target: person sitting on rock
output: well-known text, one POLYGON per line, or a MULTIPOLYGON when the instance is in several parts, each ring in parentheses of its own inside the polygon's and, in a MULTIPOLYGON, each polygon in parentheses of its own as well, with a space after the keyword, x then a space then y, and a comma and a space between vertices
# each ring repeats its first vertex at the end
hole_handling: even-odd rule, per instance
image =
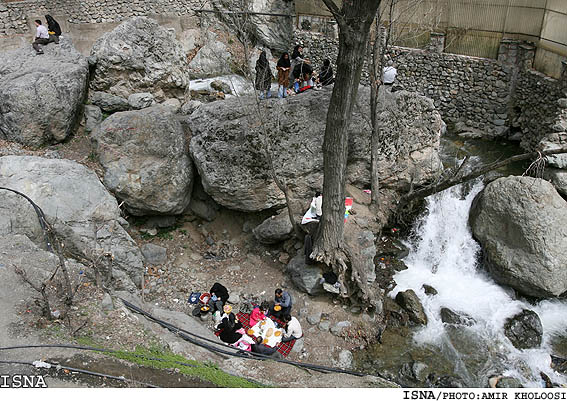
POLYGON ((41 49, 40 45, 47 45, 49 42, 49 36, 48 29, 42 25, 41 20, 38 19, 34 21, 36 28, 36 33, 34 43, 33 41, 32 46, 38 55, 44 54, 43 50, 41 49))
POLYGON ((311 77, 313 73, 313 69, 307 60, 298 64, 294 68, 294 77, 299 80, 300 91, 313 87, 313 83, 311 77))
POLYGON ((50 42, 53 42, 57 44, 59 43, 59 38, 61 35, 61 29, 59 25, 55 19, 51 16, 49 15, 45 15, 46 20, 48 25, 48 30, 49 38, 50 42))
POLYGON ((269 356, 273 355, 273 356, 277 358, 281 358, 281 354, 277 353, 277 348, 270 347, 264 344, 263 343, 263 338, 260 336, 256 338, 255 344, 251 344, 251 351, 258 354, 269 356))
POLYGON ((212 295, 208 303, 211 308, 213 313, 217 311, 223 312, 223 307, 229 298, 229 294, 227 288, 220 284, 221 283, 216 282, 212 287, 209 292, 212 295))
POLYGON ((273 317, 279 318, 282 316, 290 314, 292 306, 292 299, 290 294, 286 291, 284 291, 280 288, 275 290, 274 304, 270 309, 270 315, 275 316, 273 317))
POLYGON ((250 315, 249 325, 251 327, 255 326, 258 322, 263 320, 266 319, 269 309, 269 305, 267 301, 263 301, 260 306, 255 306, 250 315))
POLYGON ((297 318, 291 316, 288 314, 283 316, 284 326, 285 331, 281 341, 284 343, 301 338, 303 335, 301 326, 297 318))
POLYGON ((222 330, 219 337, 224 343, 231 344, 235 344, 240 340, 243 335, 242 330, 242 323, 239 322, 235 315, 231 312, 227 316, 223 318, 221 322, 217 327, 220 330, 222 330))

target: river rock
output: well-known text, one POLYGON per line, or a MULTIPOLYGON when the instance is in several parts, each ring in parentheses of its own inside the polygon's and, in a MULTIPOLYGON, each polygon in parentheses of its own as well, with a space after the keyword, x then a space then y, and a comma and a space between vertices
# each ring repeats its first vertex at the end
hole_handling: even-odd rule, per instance
POLYGON ((89 94, 89 98, 91 103, 99 107, 103 111, 107 113, 111 113, 128 110, 130 106, 127 99, 106 92, 94 91, 89 94))
POLYGON ((308 323, 312 325, 317 325, 321 320, 321 312, 315 312, 313 313, 308 315, 307 318, 308 323))
POLYGON ((524 387, 518 379, 511 377, 501 377, 497 382, 495 388, 522 388, 524 387))
POLYGON ((481 244, 486 258, 488 270, 494 279, 500 283, 511 287, 524 294, 535 297, 548 297, 559 296, 567 290, 567 251, 567 203, 557 192, 551 183, 541 179, 511 176, 493 181, 474 200, 470 215, 470 222, 474 236, 481 244))
MULTIPOLYGON (((68 251, 74 252, 88 260, 97 259, 101 276, 105 281, 112 279, 115 287, 133 290, 142 283, 143 264, 141 251, 120 224, 120 210, 117 202, 101 183, 96 174, 82 165, 70 160, 48 159, 32 156, 0 156, 0 185, 23 192, 42 208, 48 220, 68 251)), ((34 210, 30 204, 21 197, 6 191, 0 191, 0 235, 24 234, 40 246, 45 246, 43 234, 34 210)))
POLYGON ((44 54, 38 57, 29 44, 19 49, 1 53, 2 65, 0 72, 0 139, 11 141, 34 147, 61 142, 73 134, 82 115, 82 105, 85 97, 88 72, 88 65, 85 58, 74 48, 69 40, 61 38, 59 45, 50 44, 43 47, 44 54))
POLYGON ((102 121, 102 114, 101 110, 98 106, 90 105, 85 105, 85 109, 84 113, 85 119, 85 132, 91 132, 99 126, 102 121))
POLYGON ((321 268, 316 265, 305 265, 305 258, 302 252, 299 252, 295 257, 290 260, 286 267, 286 271, 298 289, 310 295, 317 295, 324 292, 322 285, 320 282, 323 272, 321 268))
MULTIPOLYGON (((325 128, 325 119, 312 117, 326 115, 332 90, 326 89, 320 91, 312 91, 290 98, 285 102, 270 100, 260 103, 260 110, 254 97, 240 97, 203 105, 194 111, 189 122, 192 133, 190 152, 201 177, 205 191, 220 204, 230 209, 250 212, 285 206, 285 196, 272 179, 262 139, 263 131, 268 134, 274 171, 293 189, 292 201, 309 202, 315 190, 321 189, 323 180, 323 158, 322 147, 325 128), (286 123, 278 123, 279 116, 285 116, 286 123)), ((430 102, 424 98, 407 93, 399 98, 399 103, 408 102, 406 107, 413 106, 425 114, 414 125, 415 116, 410 113, 402 113, 404 124, 392 152, 391 158, 381 164, 384 189, 409 189, 411 181, 414 185, 421 185, 436 175, 441 166, 437 153, 439 147, 441 120, 435 108, 427 112, 422 103, 430 107, 430 102)), ((360 87, 358 103, 362 106, 355 108, 349 128, 349 150, 347 172, 348 183, 368 188, 370 182, 370 129, 366 117, 369 94, 368 88, 360 87)), ((398 124, 399 119, 390 114, 382 119, 391 125, 398 124)))
POLYGON ((277 244, 290 238, 293 231, 293 227, 289 218, 288 209, 284 208, 276 215, 270 217, 265 220, 252 231, 255 237, 260 243, 267 244, 277 244))
MULTIPOLYGON (((151 106, 155 103, 154 96, 150 93, 144 92, 142 93, 137 93, 131 94, 128 98, 128 102, 129 106, 133 109, 141 109, 146 108, 151 106)), ((178 101, 177 99, 173 99, 178 101)))
POLYGON ((433 296, 438 294, 438 291, 433 287, 427 284, 423 284, 422 287, 423 288, 426 295, 431 295, 433 296))
POLYGON ((189 204, 193 182, 193 167, 187 152, 187 141, 182 127, 169 108, 155 106, 141 110, 116 113, 107 118, 93 136, 100 162, 104 170, 103 181, 106 187, 125 203, 126 210, 135 215, 156 214, 181 214, 189 204))
POLYGON ((149 92, 159 101, 169 98, 177 98, 183 103, 187 98, 190 78, 186 55, 181 44, 176 40, 173 34, 152 19, 145 17, 134 17, 122 23, 113 30, 102 35, 95 43, 90 54, 96 62, 90 85, 93 90, 107 92, 127 98, 132 94, 140 92, 149 92))
POLYGON ((523 311, 507 320, 504 326, 505 334, 516 348, 521 349, 536 348, 540 346, 542 341, 543 329, 540 318, 534 311, 528 310, 523 310, 523 311))
POLYGON ((395 299, 398 304, 408 313, 410 320, 417 324, 422 325, 427 325, 428 320, 421 303, 415 292, 411 289, 406 290, 397 294, 395 299))
POLYGON ((461 312, 457 313, 448 308, 442 307, 440 313, 441 319, 443 323, 458 325, 472 326, 476 322, 473 318, 466 314, 461 312))
POLYGON ((154 244, 149 243, 142 245, 140 249, 145 260, 147 264, 154 265, 159 265, 163 264, 167 262, 167 249, 163 247, 154 244))

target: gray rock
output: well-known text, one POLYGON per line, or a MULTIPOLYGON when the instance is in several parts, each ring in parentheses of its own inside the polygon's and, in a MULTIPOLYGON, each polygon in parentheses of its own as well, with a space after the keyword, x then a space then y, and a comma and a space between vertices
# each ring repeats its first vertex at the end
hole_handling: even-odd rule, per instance
POLYGON ((298 289, 311 295, 317 295, 323 293, 324 291, 320 281, 322 277, 322 269, 316 265, 305 265, 305 258, 301 252, 289 261, 286 267, 286 271, 291 278, 293 282, 298 289))
POLYGON ((255 237, 260 243, 267 244, 274 244, 282 242, 290 238, 293 231, 293 227, 289 218, 288 209, 284 208, 276 215, 270 217, 265 220, 252 231, 255 237))
POLYGON ((103 311, 110 311, 114 309, 114 307, 112 299, 110 295, 111 294, 105 293, 101 302, 101 307, 103 311))
POLYGON ((544 178, 552 183, 558 192, 564 196, 567 196, 567 170, 564 169, 546 168, 544 172, 544 178))
POLYGON ((106 92, 94 91, 89 94, 89 98, 92 103, 97 106, 103 111, 107 113, 112 113, 129 110, 129 105, 128 100, 122 97, 111 94, 106 92))
POLYGON ((147 228, 170 228, 175 226, 177 222, 177 216, 166 215, 164 216, 152 216, 148 218, 144 225, 147 228))
POLYGON ((544 180, 527 177, 510 177, 494 180, 479 194, 473 203, 470 214, 470 222, 474 236, 481 243, 486 258, 488 270, 493 278, 500 283, 511 287, 526 295, 537 297, 548 297, 559 296, 567 290, 567 251, 567 204, 550 183, 544 180))
MULTIPOLYGON (((141 109, 149 107, 155 104, 154 96, 151 93, 145 92, 141 93, 137 93, 131 94, 128 98, 128 102, 129 106, 133 109, 141 109)), ((179 102, 176 98, 175 100, 179 102)))
POLYGON ((184 115, 189 115, 193 113, 196 109, 202 105, 203 105, 203 103, 197 100, 189 100, 181 106, 180 113, 184 115))
POLYGON ((425 294, 430 295, 436 295, 438 294, 437 290, 433 287, 429 285, 425 284, 424 283, 422 287, 424 290, 425 294))
POLYGON ((90 132, 94 130, 99 126, 102 121, 102 114, 101 110, 98 106, 90 105, 85 105, 84 115, 85 117, 85 131, 90 132))
POLYGON ((211 77, 223 75, 231 73, 229 60, 232 58, 225 44, 215 39, 214 35, 209 37, 204 46, 200 48, 196 55, 190 62, 188 67, 192 77, 199 78, 211 77))
POLYGON ((338 367, 339 367, 343 369, 348 369, 352 367, 353 359, 353 355, 350 351, 346 350, 342 350, 339 354, 338 367))
POLYGON ((495 387, 498 388, 522 388, 524 387, 518 379, 511 377, 501 377, 497 382, 495 387))
POLYGON ((99 160, 104 170, 103 181, 106 187, 125 203, 126 209, 133 215, 158 214, 181 214, 189 204, 193 182, 193 166, 186 151, 187 141, 181 125, 168 108, 155 106, 141 110, 116 113, 104 120, 94 137, 99 160))
POLYGON ((306 319, 307 319, 308 323, 312 325, 318 325, 321 320, 321 312, 315 312, 315 313, 308 315, 306 319))
POLYGON ((324 331, 324 332, 329 331, 331 323, 327 320, 322 320, 318 325, 319 330, 324 331))
MULTIPOLYGON (((266 158, 261 136, 265 130, 270 138, 273 163, 277 173, 294 189, 292 201, 307 202, 311 199, 314 189, 321 189, 323 174, 323 157, 322 148, 325 126, 325 119, 312 119, 312 115, 326 115, 331 94, 329 90, 308 92, 291 98, 284 102, 271 101, 263 102, 258 112, 256 98, 242 97, 204 104, 191 114, 189 123, 192 134, 190 152, 201 177, 204 190, 220 204, 230 209, 250 212, 285 206, 285 197, 273 180, 266 158), (295 123, 278 125, 274 115, 285 115, 288 120, 295 123), (264 119, 264 127, 256 123, 259 117, 264 119)), ((408 190, 411 184, 420 185, 434 177, 442 167, 437 153, 440 142, 441 118, 428 99, 406 92, 396 92, 396 107, 380 117, 385 130, 400 125, 408 129, 389 133, 399 139, 382 148, 390 156, 380 160, 380 171, 384 188, 398 190, 408 190), (421 116, 416 122, 415 115, 421 116)), ((359 90, 359 108, 355 109, 349 128, 349 150, 347 172, 347 179, 349 183, 367 187, 370 181, 370 130, 366 118, 369 90, 361 86, 359 90)))
POLYGON ((205 220, 210 222, 215 220, 220 209, 220 207, 203 189, 199 179, 194 186, 191 201, 189 206, 192 212, 197 216, 205 220))
POLYGON ((1 53, 2 63, 0 70, 0 139, 15 142, 34 147, 61 142, 74 133, 81 116, 88 74, 88 66, 85 58, 76 51, 69 40, 62 38, 59 45, 50 44, 43 47, 45 54, 37 58, 29 43, 17 50, 1 53), (37 106, 40 98, 42 106, 37 106))
POLYGON ((448 308, 441 308, 440 313, 442 322, 448 324, 461 325, 470 326, 474 325, 475 321, 473 318, 466 314, 461 312, 457 313, 448 308))
POLYGON ((396 296, 395 300, 408 314, 410 320, 417 324, 422 325, 427 325, 428 320, 421 303, 419 299, 413 290, 410 289, 403 292, 399 292, 396 296))
POLYGON ((178 98, 182 103, 187 100, 188 90, 190 80, 186 54, 181 45, 168 30, 158 24, 155 20, 144 17, 135 17, 124 22, 111 31, 106 33, 97 40, 92 49, 91 54, 97 61, 90 85, 93 90, 107 92, 127 98, 134 93, 149 91, 159 102, 168 98, 178 98))
POLYGON ((347 321, 341 321, 331 327, 330 330, 333 335, 338 336, 342 333, 343 329, 350 327, 352 326, 351 322, 347 321))
POLYGON ((515 347, 519 349, 538 348, 541 344, 543 333, 543 329, 540 318, 534 311, 528 310, 523 310, 523 311, 507 320, 504 326, 505 334, 515 347))
POLYGON ((163 264, 167 262, 167 249, 163 247, 154 244, 149 243, 142 245, 140 249, 142 253, 147 264, 154 265, 158 265, 163 264))
MULTIPOLYGON (((119 223, 120 213, 117 202, 101 183, 95 173, 74 161, 26 156, 0 156, 0 185, 23 192, 41 207, 49 221, 69 252, 74 252, 89 260, 98 259, 98 267, 105 284, 110 284, 111 279, 114 286, 132 290, 141 284, 143 267, 142 256, 138 247, 119 223)), ((4 191, 0 191, 0 235, 25 234, 40 246, 45 246, 44 238, 34 210, 29 203, 17 195, 4 191)))
POLYGON ((237 265, 233 265, 228 267, 228 271, 232 272, 236 272, 241 270, 241 267, 237 265))
POLYGON ((210 87, 218 91, 222 92, 226 94, 231 94, 232 92, 230 85, 228 83, 221 80, 216 80, 212 82, 211 81, 210 87))
POLYGON ((170 98, 160 104, 164 107, 168 107, 171 109, 172 113, 177 113, 180 111, 181 107, 181 103, 178 99, 174 98, 170 98))
POLYGON ((295 341, 295 343, 291 351, 292 352, 297 353, 301 353, 304 347, 304 337, 301 338, 295 341))
POLYGON ((230 293, 229 296, 228 302, 232 304, 238 304, 240 301, 240 296, 236 293, 230 293))
MULTIPOLYGON (((556 134, 552 134, 542 140, 538 147, 543 151, 554 150, 562 148, 565 144, 558 138, 555 136, 561 136, 556 134)), ((548 165, 555 168, 562 169, 567 169, 567 154, 557 154, 553 155, 549 155, 546 157, 548 165)))
POLYGON ((249 220, 248 220, 243 223, 242 231, 245 233, 251 233, 255 226, 254 222, 249 220))

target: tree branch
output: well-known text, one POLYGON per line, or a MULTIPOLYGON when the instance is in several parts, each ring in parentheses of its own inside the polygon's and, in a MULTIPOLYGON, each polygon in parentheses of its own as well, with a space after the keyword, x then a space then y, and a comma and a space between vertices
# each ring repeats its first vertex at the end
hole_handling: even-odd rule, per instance
POLYGON ((345 22, 344 17, 341 13, 341 11, 338 7, 334 2, 333 0, 323 0, 324 3, 328 9, 333 15, 340 27, 344 27, 343 26, 345 22))
POLYGON ((504 160, 495 162, 485 165, 470 173, 463 176, 455 175, 439 183, 414 191, 408 193, 401 198, 399 206, 403 206, 413 200, 417 199, 421 199, 447 189, 451 187, 471 180, 479 177, 489 172, 509 164, 513 162, 531 159, 535 157, 540 158, 544 156, 565 153, 567 153, 567 146, 559 149, 527 153, 510 157, 504 160))

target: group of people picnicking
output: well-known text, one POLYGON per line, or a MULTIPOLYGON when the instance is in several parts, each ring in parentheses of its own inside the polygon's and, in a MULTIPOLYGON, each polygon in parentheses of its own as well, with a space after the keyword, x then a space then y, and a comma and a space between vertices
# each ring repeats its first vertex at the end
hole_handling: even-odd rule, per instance
MULTIPOLYGON (((291 94, 295 94, 303 92, 310 89, 319 89, 324 86, 330 85, 335 82, 334 73, 329 59, 325 59, 317 74, 311 65, 310 60, 303 55, 303 46, 298 44, 294 49, 291 56, 286 51, 282 54, 277 63, 278 93, 278 98, 284 98, 291 94)), ((255 87, 259 92, 259 99, 268 99, 271 95, 271 85, 273 77, 267 57, 266 52, 262 51, 256 64, 256 76, 255 87)), ((383 75, 382 79, 383 83, 386 87, 391 87, 396 79, 397 71, 393 61, 389 60, 383 70, 383 75)))
POLYGON ((59 38, 62 33, 60 26, 57 22, 53 17, 49 15, 45 15, 47 26, 43 25, 41 20, 37 19, 34 21, 36 28, 36 32, 32 46, 38 55, 44 54, 43 50, 41 46, 46 45, 50 43, 59 43, 59 38))
POLYGON ((264 355, 271 355, 275 357, 282 357, 276 352, 278 343, 287 343, 302 337, 303 333, 299 322, 296 317, 291 316, 292 306, 292 297, 288 292, 279 288, 275 290, 273 302, 264 301, 254 306, 250 314, 246 323, 250 328, 247 333, 244 329, 243 324, 233 311, 233 307, 228 303, 229 295, 227 288, 217 282, 211 287, 206 304, 212 313, 215 324, 214 328, 221 341, 243 351, 249 351, 264 355), (260 330, 265 325, 274 327, 265 331, 260 330), (256 334, 266 332, 270 339, 266 338, 256 334))
MULTIPOLYGON (((293 93, 300 93, 310 89, 317 89, 334 83, 334 73, 329 59, 325 59, 317 74, 311 65, 310 60, 303 55, 303 47, 300 45, 296 45, 291 56, 286 51, 282 54, 277 63, 278 93, 278 98, 284 98, 293 93)), ((270 67, 265 51, 262 51, 256 64, 256 75, 255 86, 259 93, 260 100, 271 97, 271 85, 273 76, 270 67)))

